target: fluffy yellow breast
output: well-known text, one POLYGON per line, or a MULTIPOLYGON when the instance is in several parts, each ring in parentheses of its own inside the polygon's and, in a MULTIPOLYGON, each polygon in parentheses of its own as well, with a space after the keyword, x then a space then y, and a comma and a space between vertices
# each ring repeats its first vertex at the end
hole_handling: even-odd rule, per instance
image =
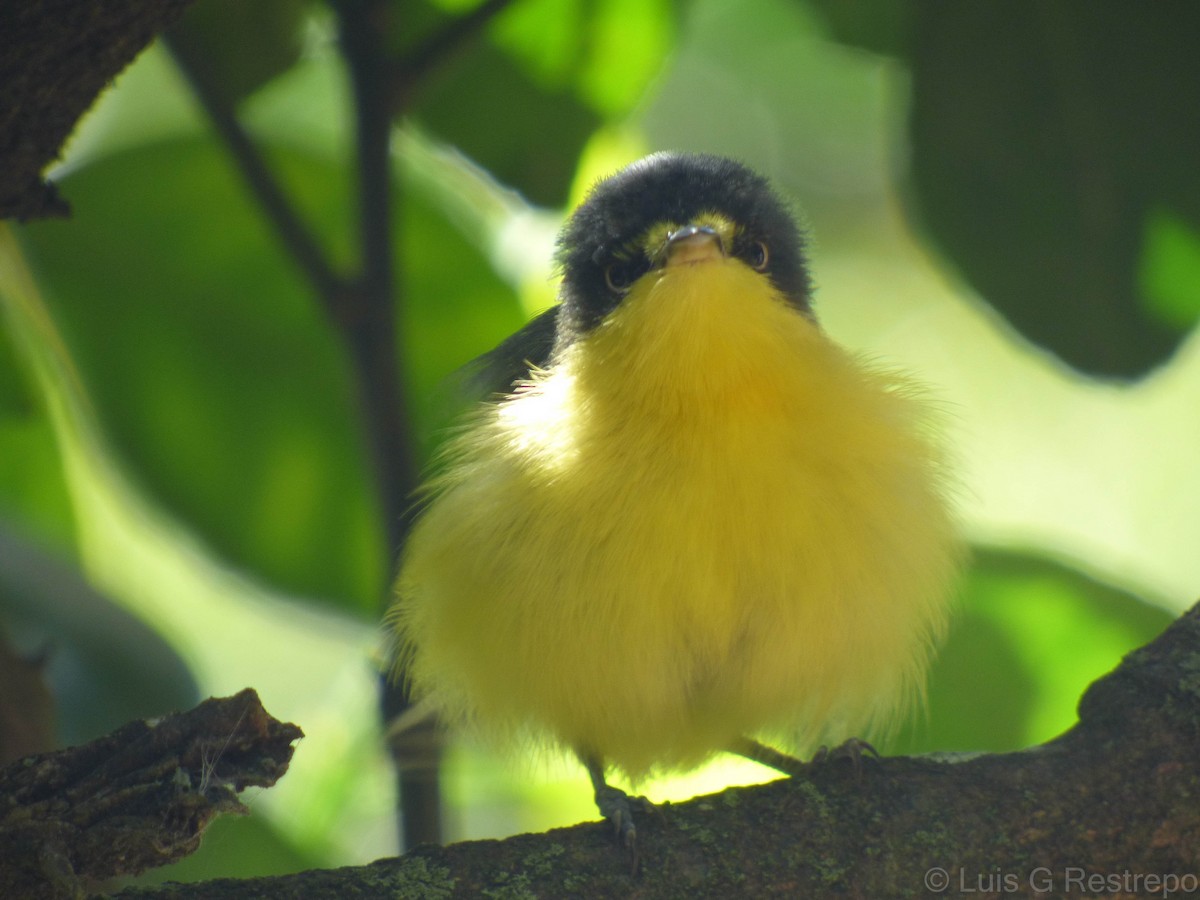
POLYGON ((846 354, 778 296, 764 277, 733 259, 669 268, 642 278, 616 311, 515 397, 483 411, 451 448, 451 463, 406 549, 396 619, 404 665, 416 690, 501 743, 532 736, 603 757, 636 778, 654 769, 691 766, 744 734, 786 739, 794 748, 864 734, 885 725, 918 694, 932 645, 944 628, 958 555, 939 456, 928 439, 928 411, 915 388, 846 354))

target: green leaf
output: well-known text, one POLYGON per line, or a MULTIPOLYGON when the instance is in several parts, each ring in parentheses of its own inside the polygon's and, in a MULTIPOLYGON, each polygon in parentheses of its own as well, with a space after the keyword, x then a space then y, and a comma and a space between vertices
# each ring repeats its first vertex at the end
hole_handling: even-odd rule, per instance
POLYGON ((301 56, 303 27, 309 4, 303 0, 258 0, 248 3, 243 0, 206 0, 189 7, 183 18, 169 33, 169 40, 176 51, 203 67, 205 76, 228 101, 235 104, 296 63, 301 56))
POLYGON ((547 89, 573 88, 579 98, 597 112, 612 118, 632 111, 661 68, 669 52, 674 29, 674 6, 665 0, 603 0, 596 2, 549 0, 533 0, 516 5, 497 21, 493 39, 547 89))
POLYGON ((187 883, 212 880, 216 874, 223 878, 251 878, 285 874, 329 865, 330 861, 307 854, 290 842, 263 817, 252 814, 248 816, 238 817, 228 815, 218 816, 206 830, 203 842, 196 852, 171 865, 149 871, 132 881, 133 885, 155 885, 170 881, 187 883))
MULTIPOLYGON (((520 191, 534 203, 559 207, 565 202, 583 146, 601 124, 631 112, 667 58, 674 26, 673 5, 665 0, 569 0, 531 0, 506 9, 492 24, 488 40, 438 69, 419 93, 413 112, 424 126, 461 150, 500 181, 520 191)), ((463 4, 442 2, 456 8, 463 4)))
MULTIPOLYGON (((50 295, 53 311, 110 440, 143 487, 229 560, 288 590, 367 613, 376 611, 388 562, 364 450, 348 360, 329 320, 231 169, 225 152, 203 135, 184 131, 141 143, 115 144, 63 178, 77 206, 70 223, 39 223, 21 232, 50 295)), ((426 434, 445 419, 438 384, 452 368, 485 351, 520 325, 519 304, 482 255, 430 200, 397 192, 402 283, 401 322, 403 371, 415 400, 415 433, 426 434)), ((337 100, 325 75, 300 67, 254 99, 256 134, 291 197, 341 269, 349 270, 354 254, 350 176, 324 131, 309 135, 272 109, 293 109, 298 91, 316 104, 337 100)))
MULTIPOLYGON (((382 593, 383 556, 374 501, 366 482, 354 397, 342 352, 320 310, 230 170, 224 153, 202 138, 180 138, 113 153, 64 179, 76 204, 76 218, 68 223, 40 223, 23 231, 54 312, 107 432, 142 484, 232 560, 292 590, 372 611, 382 593)), ((275 156, 291 183, 302 184, 305 206, 323 208, 321 227, 345 234, 344 174, 294 153, 275 156)))
POLYGON ((1147 219, 1139 282, 1148 313, 1164 324, 1182 332, 1194 326, 1200 319, 1200 231, 1166 209, 1153 209, 1147 219))
POLYGON ((513 289, 501 283, 489 264, 428 199, 415 192, 408 193, 404 208, 404 252, 407 263, 406 304, 401 310, 405 344, 406 377, 415 400, 414 416, 417 432, 428 445, 443 436, 442 430, 466 402, 480 399, 455 394, 454 371, 489 350, 523 325, 524 318, 513 289))
POLYGON ((909 54, 911 28, 912 4, 907 0, 809 0, 810 5, 820 13, 833 37, 840 42, 862 48, 875 53, 906 59, 909 54))
POLYGON ((499 180, 523 192, 532 202, 554 206, 563 204, 583 145, 600 123, 599 116, 582 103, 569 88, 553 88, 539 84, 509 56, 489 44, 482 44, 472 53, 459 59, 422 91, 413 113, 419 121, 441 139, 454 145, 499 180))
POLYGON ((27 417, 35 413, 39 406, 8 329, 0 330, 0 422, 10 417, 27 417))
POLYGON ((13 522, 23 532, 48 541, 65 553, 74 549, 74 516, 71 498, 65 481, 55 433, 49 421, 39 413, 26 416, 0 416, 0 504, 0 516, 13 522))
POLYGON ((1164 209, 1193 229, 1200 223, 1200 117, 1195 116, 1195 97, 1200 91, 1200 60, 1192 37, 1200 31, 1200 5, 1158 4, 1131 16, 1127 7, 1113 3, 1004 2, 916 4, 912 58, 914 174, 922 217, 935 238, 973 286, 1023 334, 1077 368, 1095 375, 1134 377, 1163 362, 1179 344, 1188 320, 1164 320, 1142 293, 1140 257, 1150 216, 1164 209))
POLYGON ((45 540, 64 553, 75 552, 75 516, 53 424, 47 411, 47 404, 34 375, 33 336, 19 332, 46 314, 26 275, 26 268, 11 231, 0 227, 0 317, 6 326, 0 330, 0 461, 0 515, 23 533, 45 540))
POLYGON ((187 666, 160 635, 91 586, 73 564, 0 525, 0 617, 26 653, 47 655, 47 673, 56 702, 59 737, 64 746, 96 738, 129 721, 187 708, 197 702, 199 692, 187 666))
POLYGON ((1076 704, 1088 684, 1115 668, 1125 654, 1155 638, 1172 620, 1172 615, 1058 563, 996 551, 979 552, 964 587, 962 609, 931 671, 926 716, 906 728, 893 745, 899 753, 928 752, 934 750, 1013 750, 1047 741, 1074 724, 1076 704))

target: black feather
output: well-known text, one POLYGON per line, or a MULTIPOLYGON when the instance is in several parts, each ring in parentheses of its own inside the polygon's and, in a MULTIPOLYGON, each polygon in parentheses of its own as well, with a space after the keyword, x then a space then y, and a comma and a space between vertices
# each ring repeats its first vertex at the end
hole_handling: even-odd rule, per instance
POLYGON ((532 367, 544 368, 550 365, 552 353, 555 344, 560 306, 556 305, 541 313, 495 348, 466 364, 459 372, 459 379, 469 396, 484 399, 498 399, 512 391, 514 384, 530 377, 532 367))
POLYGON ((559 237, 557 259, 564 275, 560 295, 563 311, 558 317, 558 350, 595 326, 619 304, 621 297, 606 286, 604 268, 652 226, 666 221, 685 226, 704 213, 718 213, 742 226, 744 241, 764 241, 770 248, 769 276, 779 291, 800 311, 811 316, 811 284, 804 257, 802 236, 788 207, 772 189, 768 181, 740 163, 718 156, 699 154, 661 153, 644 158, 597 184, 567 222, 559 237))
POLYGON ((567 222, 559 236, 556 257, 563 276, 558 305, 539 315, 493 350, 468 364, 461 372, 461 379, 472 396, 496 399, 512 391, 513 384, 530 376, 530 366, 548 367, 556 354, 596 325, 619 304, 621 297, 606 285, 605 267, 651 227, 667 221, 685 225, 704 213, 717 213, 741 225, 743 242, 763 241, 771 248, 767 274, 780 292, 803 314, 812 316, 810 279, 804 258, 803 237, 786 203, 774 192, 766 179, 736 161, 712 155, 661 153, 642 159, 597 184, 567 222))

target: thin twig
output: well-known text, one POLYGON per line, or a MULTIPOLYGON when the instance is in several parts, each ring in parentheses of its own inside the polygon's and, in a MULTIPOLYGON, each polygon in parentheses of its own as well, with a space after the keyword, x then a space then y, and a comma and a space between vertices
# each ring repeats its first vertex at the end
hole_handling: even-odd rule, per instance
MULTIPOLYGON (((418 471, 407 428, 411 421, 408 399, 399 375, 399 349, 406 345, 397 325, 397 276, 394 249, 397 243, 393 202, 399 188, 391 178, 390 142, 393 108, 389 74, 392 65, 383 38, 383 18, 390 9, 378 0, 342 0, 335 5, 339 20, 342 49, 354 90, 360 237, 362 252, 361 271, 349 316, 339 321, 355 364, 363 419, 383 515, 390 560, 398 559, 399 549, 408 530, 411 505, 408 500, 416 486, 418 471)), ((432 726, 429 730, 429 766, 408 766, 399 746, 393 745, 400 801, 400 825, 406 846, 441 841, 441 800, 437 777, 440 743, 432 726)), ((381 713, 387 721, 402 712, 409 702, 399 685, 385 682, 381 695, 381 713)))
POLYGON ((189 85, 230 153, 238 170, 290 255, 323 303, 331 308, 339 304, 346 291, 346 284, 329 263, 319 245, 288 200, 247 131, 243 127, 226 95, 221 91, 201 54, 190 52, 186 45, 169 34, 164 35, 164 41, 189 85))
MULTIPOLYGON (((484 0, 478 7, 448 23, 417 46, 404 58, 399 60, 393 71, 393 95, 397 100, 397 105, 406 104, 416 88, 432 70, 445 61, 465 42, 480 31, 498 14, 509 6, 513 0, 484 0)), ((402 108, 393 110, 402 113, 402 108)))
MULTIPOLYGON (((393 249, 397 243, 392 216, 389 141, 392 117, 404 114, 420 81, 509 4, 512 0, 488 0, 433 34, 403 59, 388 57, 383 36, 389 7, 378 0, 335 0, 344 54, 355 90, 361 231, 363 251, 360 321, 347 323, 347 333, 359 373, 360 389, 386 522, 391 559, 399 559, 399 549, 412 523, 412 506, 408 501, 417 482, 417 468, 406 428, 410 406, 399 377, 399 351, 405 345, 397 327, 395 286, 397 278, 393 249)), ((439 771, 443 739, 437 722, 430 720, 411 730, 406 743, 389 743, 397 767, 400 825, 406 847, 442 841, 439 771)), ((382 684, 380 705, 385 724, 402 715, 411 704, 403 685, 387 680, 382 684)))
MULTIPOLYGON (((389 65, 378 19, 388 8, 377 0, 342 0, 334 4, 341 24, 342 48, 354 88, 361 261, 358 275, 351 280, 336 272, 296 212, 201 55, 190 52, 182 41, 168 39, 167 44, 253 195, 345 341, 354 368, 364 439, 367 443, 386 545, 385 582, 391 584, 391 567, 407 529, 408 498, 416 484, 417 469, 406 429, 411 417, 399 377, 398 346, 403 346, 396 329, 396 287, 390 146, 391 121, 389 65)), ((400 771, 401 819, 407 846, 440 840, 440 803, 435 764, 432 769, 400 771)), ((405 705, 405 698, 390 685, 384 687, 382 705, 386 716, 405 705)), ((380 602, 387 603, 391 591, 385 591, 380 602)))
POLYGON ((348 304, 338 319, 356 367, 362 411, 387 538, 389 561, 395 558, 407 530, 406 515, 418 473, 407 430, 410 408, 399 377, 397 348, 405 345, 397 327, 395 232, 390 142, 392 126, 385 75, 389 61, 375 19, 384 3, 349 2, 337 4, 343 51, 350 75, 355 101, 356 154, 359 235, 361 251, 360 270, 348 304))
MULTIPOLYGON (((402 338, 398 331, 395 215, 390 146, 392 122, 421 80, 510 4, 511 0, 488 0, 435 33, 400 61, 388 55, 385 19, 396 7, 382 0, 334 0, 343 53, 354 91, 358 212, 361 259, 357 277, 349 281, 336 273, 290 203, 202 60, 177 41, 168 44, 254 195, 343 336, 354 366, 362 419, 390 562, 396 559, 410 523, 409 497, 417 483, 417 467, 408 430, 410 404, 399 375, 402 338)), ((435 727, 428 737, 434 765, 415 769, 399 766, 403 827, 407 846, 440 839, 440 801, 436 780, 436 759, 440 749, 435 727)), ((406 700, 393 685, 386 685, 382 702, 384 714, 390 717, 406 706, 406 700)))

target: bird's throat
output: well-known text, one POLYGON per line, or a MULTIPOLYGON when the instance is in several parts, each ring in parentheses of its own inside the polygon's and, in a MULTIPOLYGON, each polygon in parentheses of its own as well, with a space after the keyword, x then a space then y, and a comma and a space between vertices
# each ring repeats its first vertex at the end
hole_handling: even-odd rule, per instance
POLYGON ((775 403, 795 379, 799 359, 812 344, 825 341, 813 323, 787 304, 766 278, 733 259, 718 258, 687 265, 671 266, 642 278, 616 311, 573 349, 579 357, 563 361, 581 375, 576 386, 587 402, 618 404, 642 410, 689 408, 701 413, 706 407, 718 412, 775 403))

